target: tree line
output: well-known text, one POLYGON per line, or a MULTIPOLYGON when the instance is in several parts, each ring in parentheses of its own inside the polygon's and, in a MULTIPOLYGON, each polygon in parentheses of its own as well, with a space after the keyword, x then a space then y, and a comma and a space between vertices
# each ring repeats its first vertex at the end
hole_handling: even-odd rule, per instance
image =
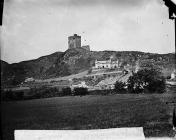
POLYGON ((60 91, 59 89, 51 87, 32 88, 27 92, 27 96, 25 95, 26 93, 22 91, 15 91, 9 90, 5 91, 1 90, 1 99, 6 101, 17 100, 33 99, 44 98, 56 97, 65 96, 82 96, 90 94, 100 95, 119 94, 125 94, 123 93, 129 94, 158 93, 164 93, 166 88, 165 83, 165 79, 162 75, 162 74, 159 70, 152 68, 150 69, 142 69, 137 72, 138 73, 133 73, 133 75, 129 77, 128 81, 125 83, 118 81, 117 80, 115 84, 113 90, 106 90, 92 91, 88 91, 88 89, 83 87, 77 87, 72 90, 70 87, 65 87, 60 91))

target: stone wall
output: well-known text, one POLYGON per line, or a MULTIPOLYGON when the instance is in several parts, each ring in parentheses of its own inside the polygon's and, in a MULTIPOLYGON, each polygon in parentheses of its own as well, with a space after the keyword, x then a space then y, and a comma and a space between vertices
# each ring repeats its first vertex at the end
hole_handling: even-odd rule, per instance
POLYGON ((82 46, 82 48, 88 51, 90 51, 90 46, 88 45, 84 45, 86 46, 82 46))

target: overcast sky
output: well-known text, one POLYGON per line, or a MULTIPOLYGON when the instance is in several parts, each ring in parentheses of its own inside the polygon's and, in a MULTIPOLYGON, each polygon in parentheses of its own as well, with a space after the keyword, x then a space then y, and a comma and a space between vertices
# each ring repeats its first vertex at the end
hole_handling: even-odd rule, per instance
POLYGON ((76 33, 82 36, 82 45, 90 44, 91 50, 97 51, 104 50, 127 51, 139 51, 157 53, 167 53, 174 52, 174 21, 168 18, 168 10, 162 0, 5 0, 3 18, 3 25, 1 28, 1 59, 11 63, 37 58, 41 56, 50 54, 59 51, 65 51, 68 47, 68 36, 72 35, 76 33))

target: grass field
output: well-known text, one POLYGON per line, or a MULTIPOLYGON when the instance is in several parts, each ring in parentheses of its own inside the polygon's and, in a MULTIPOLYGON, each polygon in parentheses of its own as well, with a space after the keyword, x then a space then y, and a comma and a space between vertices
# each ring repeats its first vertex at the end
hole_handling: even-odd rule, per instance
POLYGON ((172 118, 172 113, 173 107, 165 103, 168 101, 176 101, 176 94, 158 94, 146 95, 124 94, 118 95, 110 95, 106 96, 96 95, 89 95, 80 97, 78 96, 63 97, 59 97, 43 99, 38 99, 25 101, 7 102, 2 102, 2 123, 3 139, 8 140, 13 140, 13 131, 16 129, 50 129, 48 130, 57 129, 103 129, 108 128, 127 127, 131 127, 140 126, 144 127, 144 133, 146 137, 155 136, 173 136, 172 125, 171 126, 172 118))

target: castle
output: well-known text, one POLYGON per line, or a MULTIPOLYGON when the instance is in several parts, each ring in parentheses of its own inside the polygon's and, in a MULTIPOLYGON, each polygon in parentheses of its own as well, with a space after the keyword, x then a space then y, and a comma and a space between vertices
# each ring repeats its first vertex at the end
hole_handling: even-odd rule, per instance
POLYGON ((81 36, 79 36, 76 34, 72 35, 74 36, 69 36, 68 39, 68 48, 70 49, 74 48, 81 47, 81 36))
POLYGON ((68 49, 79 48, 80 47, 88 51, 90 51, 90 47, 91 46, 87 45, 81 47, 81 36, 80 36, 76 34, 72 35, 74 36, 69 36, 68 39, 68 49))

